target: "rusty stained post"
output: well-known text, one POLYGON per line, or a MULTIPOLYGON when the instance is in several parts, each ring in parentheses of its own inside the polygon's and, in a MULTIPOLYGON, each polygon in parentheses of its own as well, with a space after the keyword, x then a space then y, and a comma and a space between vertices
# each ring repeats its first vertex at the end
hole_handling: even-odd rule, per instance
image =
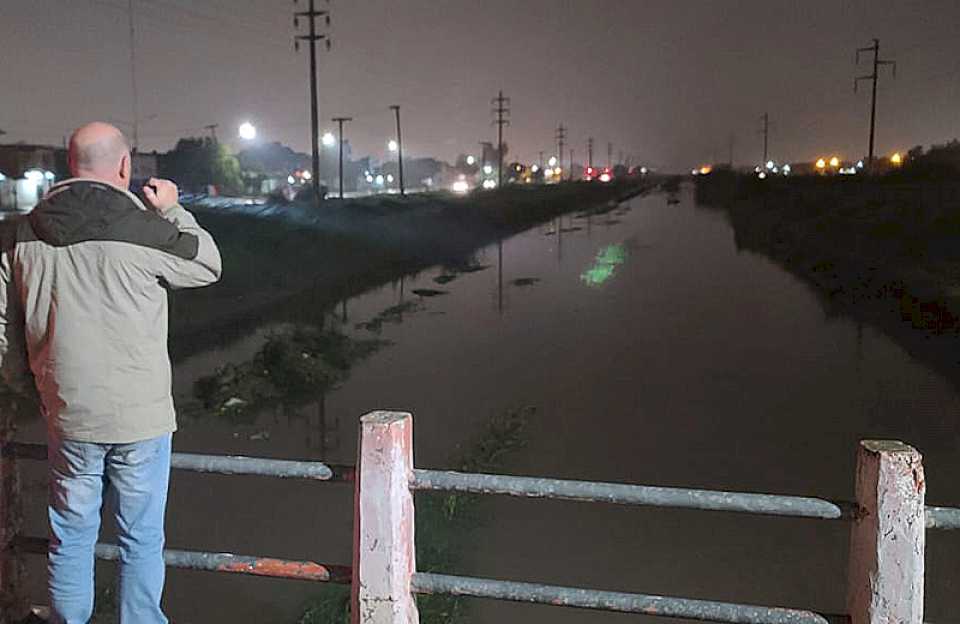
POLYGON ((28 612, 29 604, 24 591, 24 568, 21 553, 14 543, 21 529, 22 513, 19 471, 14 453, 8 450, 4 453, 4 446, 13 441, 16 430, 15 418, 18 411, 14 399, 0 406, 0 624, 13 624, 25 618, 28 612))
POLYGON ((410 486, 413 473, 412 415, 401 412, 378 411, 362 416, 361 421, 356 482, 354 530, 355 534, 351 609, 353 624, 418 624, 419 618, 411 587, 411 580, 415 570, 414 515, 413 495, 410 486))
POLYGON ((865 440, 860 443, 857 460, 856 499, 860 510, 851 532, 847 604, 852 624, 921 624, 923 620, 925 523, 924 499, 925 485, 921 454, 916 449, 899 441, 865 440))

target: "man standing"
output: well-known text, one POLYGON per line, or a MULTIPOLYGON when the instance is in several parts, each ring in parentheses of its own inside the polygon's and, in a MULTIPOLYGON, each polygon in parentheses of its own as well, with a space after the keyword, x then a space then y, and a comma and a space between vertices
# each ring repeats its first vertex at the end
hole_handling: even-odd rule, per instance
POLYGON ((214 240, 178 202, 178 189, 171 181, 151 179, 143 190, 149 208, 128 191, 132 158, 126 138, 114 126, 94 122, 76 130, 69 144, 69 166, 72 178, 53 187, 20 226, 0 257, 0 363, 8 383, 23 386, 30 377, 18 363, 26 353, 48 429, 50 485, 49 514, 51 537, 48 560, 51 619, 57 624, 86 624, 92 615, 94 596, 94 546, 97 540, 104 494, 110 499, 117 522, 120 552, 119 617, 122 624, 166 624, 160 605, 164 581, 164 526, 172 437, 176 424, 171 388, 171 367, 167 350, 168 309, 166 288, 200 287, 218 281, 222 263, 214 240))

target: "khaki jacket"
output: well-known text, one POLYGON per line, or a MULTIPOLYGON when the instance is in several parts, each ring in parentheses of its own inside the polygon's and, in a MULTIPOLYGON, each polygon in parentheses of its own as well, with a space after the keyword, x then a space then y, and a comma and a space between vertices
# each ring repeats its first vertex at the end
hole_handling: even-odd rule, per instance
POLYGON ((171 390, 171 366, 167 349, 168 325, 167 288, 203 287, 220 279, 222 258, 213 239, 182 206, 176 206, 162 216, 147 208, 131 193, 101 182, 77 179, 57 184, 3 242, 0 258, 0 372, 14 389, 29 382, 25 355, 51 432, 65 439, 102 443, 126 443, 152 438, 177 429, 171 390))

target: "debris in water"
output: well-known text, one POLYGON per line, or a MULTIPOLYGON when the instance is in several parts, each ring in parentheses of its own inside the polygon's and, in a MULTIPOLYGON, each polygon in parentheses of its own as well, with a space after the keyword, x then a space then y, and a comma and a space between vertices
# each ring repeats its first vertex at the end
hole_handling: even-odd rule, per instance
POLYGON ((511 284, 514 286, 521 287, 525 287, 534 285, 541 281, 540 278, 532 277, 524 277, 520 278, 512 279, 511 284))
POLYGON ((445 284, 457 279, 458 275, 454 274, 443 274, 434 278, 434 282, 438 284, 445 284))
POLYGON ((439 290, 433 289, 426 288, 422 289, 415 289, 410 292, 421 297, 433 297, 448 294, 448 291, 439 290))

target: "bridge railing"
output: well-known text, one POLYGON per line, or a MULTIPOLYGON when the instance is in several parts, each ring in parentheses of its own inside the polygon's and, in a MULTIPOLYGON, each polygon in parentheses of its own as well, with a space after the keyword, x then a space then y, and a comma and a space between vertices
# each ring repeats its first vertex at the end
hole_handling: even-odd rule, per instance
POLYGON ((856 624, 887 624, 891 622, 921 624, 923 613, 924 548, 926 529, 960 529, 960 508, 925 507, 925 484, 920 453, 898 441, 862 441, 858 450, 855 503, 808 497, 674 488, 415 469, 412 452, 412 416, 402 412, 375 412, 362 417, 357 475, 353 590, 354 622, 369 624, 407 624, 417 621, 415 594, 449 594, 737 624, 822 624, 840 621, 856 624), (823 614, 808 610, 633 593, 626 593, 420 572, 416 570, 414 540, 414 492, 426 490, 489 494, 785 516, 851 523, 851 532, 846 614, 823 614))
MULTIPOLYGON (((925 485, 920 454, 909 445, 893 441, 863 441, 858 450, 855 503, 808 497, 676 488, 415 469, 413 459, 413 420, 411 414, 380 411, 362 416, 357 466, 336 466, 323 463, 174 453, 173 469, 236 475, 260 475, 328 482, 353 482, 355 489, 354 558, 352 567, 248 555, 172 550, 164 551, 167 566, 352 585, 352 621, 365 624, 410 624, 418 622, 415 594, 449 594, 737 624, 819 624, 842 621, 854 624, 921 623, 923 611, 923 558, 926 529, 960 529, 960 508, 924 507, 925 485), (414 495, 415 491, 449 491, 783 516, 851 523, 847 614, 822 614, 807 610, 635 593, 613 592, 416 571, 414 495)), ((12 442, 12 429, 0 427, 0 624, 15 624, 29 610, 23 582, 23 555, 46 553, 47 539, 22 535, 18 460, 46 460, 45 446, 12 442)), ((118 547, 99 543, 94 553, 101 559, 118 559, 118 547)))

